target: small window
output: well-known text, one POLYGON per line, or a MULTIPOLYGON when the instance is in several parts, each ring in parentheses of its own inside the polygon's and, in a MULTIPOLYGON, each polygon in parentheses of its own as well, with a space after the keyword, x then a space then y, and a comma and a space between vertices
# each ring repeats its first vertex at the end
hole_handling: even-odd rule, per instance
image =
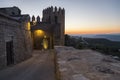
POLYGON ((14 11, 13 13, 12 11, 12 15, 15 15, 14 11))
POLYGON ((49 21, 51 24, 51 17, 49 15, 49 21))
POLYGON ((59 17, 55 16, 55 23, 58 23, 58 18, 59 17))

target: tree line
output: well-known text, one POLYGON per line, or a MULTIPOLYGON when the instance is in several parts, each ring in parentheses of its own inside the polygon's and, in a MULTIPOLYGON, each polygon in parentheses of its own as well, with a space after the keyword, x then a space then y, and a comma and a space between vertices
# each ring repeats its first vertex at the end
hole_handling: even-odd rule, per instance
POLYGON ((120 58, 120 42, 111 41, 106 39, 100 38, 84 38, 84 41, 82 37, 74 37, 66 34, 65 37, 65 46, 71 46, 77 49, 84 49, 88 48, 91 49, 96 50, 103 53, 107 55, 119 56, 120 58))

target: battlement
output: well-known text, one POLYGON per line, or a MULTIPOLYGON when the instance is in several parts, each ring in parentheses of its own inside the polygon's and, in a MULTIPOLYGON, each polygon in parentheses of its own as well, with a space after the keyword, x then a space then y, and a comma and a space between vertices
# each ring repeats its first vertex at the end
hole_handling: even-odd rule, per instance
POLYGON ((54 14, 52 13, 57 14, 63 14, 64 16, 65 11, 63 7, 63 10, 60 6, 58 9, 55 5, 55 7, 51 6, 52 7, 49 7, 43 10, 43 14, 54 14))
MULTIPOLYGON (((31 24, 35 26, 37 25, 38 27, 38 25, 43 23, 47 25, 48 27, 52 25, 54 36, 53 35, 54 39, 54 45, 64 45, 64 40, 65 26, 65 9, 60 7, 57 8, 56 6, 54 7, 53 6, 43 9, 42 16, 43 17, 36 16, 36 18, 33 14, 32 18, 31 22, 32 20, 31 24)), ((37 42, 36 44, 38 44, 37 42)))
POLYGON ((34 22, 42 22, 40 16, 35 17, 33 14, 32 19, 31 21, 34 22))
POLYGON ((51 6, 52 7, 45 8, 43 11, 43 17, 41 19, 38 15, 36 18, 33 14, 32 18, 32 22, 51 22, 49 23, 54 22, 52 23, 58 22, 58 17, 61 18, 65 19, 64 18, 65 13, 65 9, 60 7, 58 9, 55 5, 55 7, 51 6))

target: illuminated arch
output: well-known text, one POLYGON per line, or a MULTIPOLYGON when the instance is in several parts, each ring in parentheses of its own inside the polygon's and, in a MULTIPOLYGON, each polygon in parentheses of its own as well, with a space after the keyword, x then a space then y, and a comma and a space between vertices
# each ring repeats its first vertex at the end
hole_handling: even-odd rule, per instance
POLYGON ((33 40, 34 38, 34 45, 36 49, 46 49, 44 50, 48 49, 49 43, 48 36, 46 32, 40 29, 34 31, 34 35, 33 40))
POLYGON ((35 30, 34 32, 34 36, 39 37, 44 37, 45 33, 43 30, 35 30))
POLYGON ((48 49, 48 41, 46 36, 44 36, 43 43, 43 47, 44 49, 48 49))

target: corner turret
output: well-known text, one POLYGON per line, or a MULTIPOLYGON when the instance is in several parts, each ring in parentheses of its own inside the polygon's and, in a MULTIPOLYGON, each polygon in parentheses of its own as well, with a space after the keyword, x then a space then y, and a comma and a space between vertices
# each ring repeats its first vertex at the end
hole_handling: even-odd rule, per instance
POLYGON ((35 16, 33 14, 32 18, 32 22, 36 21, 35 20, 35 16))
POLYGON ((40 17, 38 15, 37 17, 37 21, 39 24, 40 21, 40 17))

